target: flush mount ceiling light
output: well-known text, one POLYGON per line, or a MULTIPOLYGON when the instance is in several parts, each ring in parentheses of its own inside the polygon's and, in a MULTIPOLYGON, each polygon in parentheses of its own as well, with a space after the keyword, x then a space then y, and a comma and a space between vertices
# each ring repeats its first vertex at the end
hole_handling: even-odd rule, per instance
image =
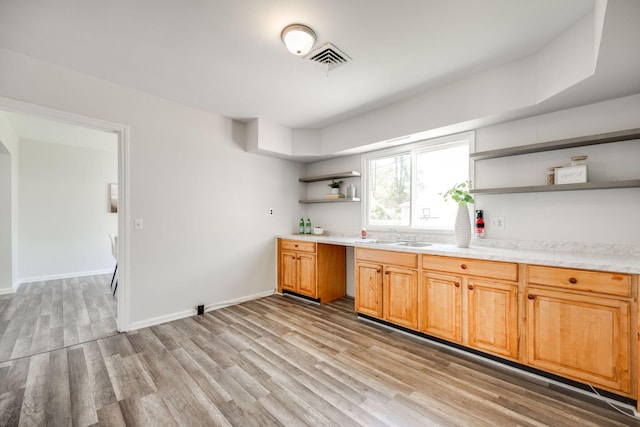
POLYGON ((312 29, 304 25, 298 24, 293 24, 284 28, 281 34, 281 37, 288 50, 293 54, 299 56, 306 55, 312 48, 316 40, 316 34, 312 29))

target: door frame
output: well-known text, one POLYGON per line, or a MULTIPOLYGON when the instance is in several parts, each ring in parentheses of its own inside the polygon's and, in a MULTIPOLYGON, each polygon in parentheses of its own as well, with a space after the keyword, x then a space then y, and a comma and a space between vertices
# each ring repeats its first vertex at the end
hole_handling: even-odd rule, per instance
POLYGON ((86 127, 97 130, 116 134, 118 139, 118 237, 117 241, 118 265, 117 332, 125 332, 129 330, 130 318, 130 298, 129 249, 130 245, 128 225, 130 221, 129 206, 130 202, 129 179, 130 170, 129 163, 130 157, 129 153, 130 133, 129 126, 37 105, 2 97, 0 97, 0 110, 30 115, 74 125, 86 127))

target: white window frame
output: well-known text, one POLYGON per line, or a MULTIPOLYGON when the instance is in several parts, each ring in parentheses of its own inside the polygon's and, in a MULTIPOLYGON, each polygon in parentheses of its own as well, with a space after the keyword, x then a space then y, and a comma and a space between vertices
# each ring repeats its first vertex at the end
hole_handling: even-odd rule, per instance
MULTIPOLYGON (((368 230, 383 230, 388 231, 391 227, 395 230, 412 231, 449 231, 453 230, 453 221, 450 227, 436 227, 414 226, 414 220, 413 197, 417 183, 417 172, 415 167, 415 153, 423 151, 435 150, 455 145, 464 141, 468 143, 469 153, 475 152, 475 131, 470 131, 447 136, 422 140, 410 144, 395 146, 391 148, 369 152, 361 155, 361 166, 362 174, 361 185, 362 189, 361 196, 362 203, 361 214, 361 221, 362 227, 368 230), (411 179, 410 198, 412 205, 410 212, 410 221, 408 226, 400 225, 388 226, 372 225, 368 223, 369 203, 369 174, 370 176, 369 165, 370 161, 377 159, 398 155, 404 153, 411 153, 411 179)), ((469 158, 469 180, 473 180, 475 175, 474 164, 469 158)))

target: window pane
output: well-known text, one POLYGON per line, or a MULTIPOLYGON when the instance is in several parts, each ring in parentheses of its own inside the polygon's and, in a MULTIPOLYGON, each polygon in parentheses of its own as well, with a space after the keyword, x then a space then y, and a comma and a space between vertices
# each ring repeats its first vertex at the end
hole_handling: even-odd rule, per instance
POLYGON ((390 157, 374 159, 370 161, 368 170, 369 178, 368 222, 370 225, 391 226, 410 225, 410 191, 411 185, 410 154, 406 153, 390 157))
POLYGON ((452 228, 457 210, 457 205, 453 202, 445 203, 443 196, 445 192, 456 184, 468 180, 469 175, 468 162, 468 145, 465 144, 432 150, 417 152, 416 157, 416 174, 417 178, 414 201, 414 218, 413 225, 417 227, 442 228, 452 228))

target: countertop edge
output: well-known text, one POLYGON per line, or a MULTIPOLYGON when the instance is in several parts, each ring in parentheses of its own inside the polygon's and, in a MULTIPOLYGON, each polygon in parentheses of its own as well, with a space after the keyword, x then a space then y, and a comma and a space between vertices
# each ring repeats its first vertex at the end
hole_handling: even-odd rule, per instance
POLYGON ((473 245, 468 248, 460 248, 454 245, 435 243, 428 247, 418 248, 380 244, 354 237, 339 237, 319 235, 303 235, 291 234, 289 235, 278 235, 277 238, 320 243, 381 250, 477 259, 548 266, 633 274, 640 274, 640 257, 620 255, 609 255, 579 252, 541 251, 493 248, 473 245))

